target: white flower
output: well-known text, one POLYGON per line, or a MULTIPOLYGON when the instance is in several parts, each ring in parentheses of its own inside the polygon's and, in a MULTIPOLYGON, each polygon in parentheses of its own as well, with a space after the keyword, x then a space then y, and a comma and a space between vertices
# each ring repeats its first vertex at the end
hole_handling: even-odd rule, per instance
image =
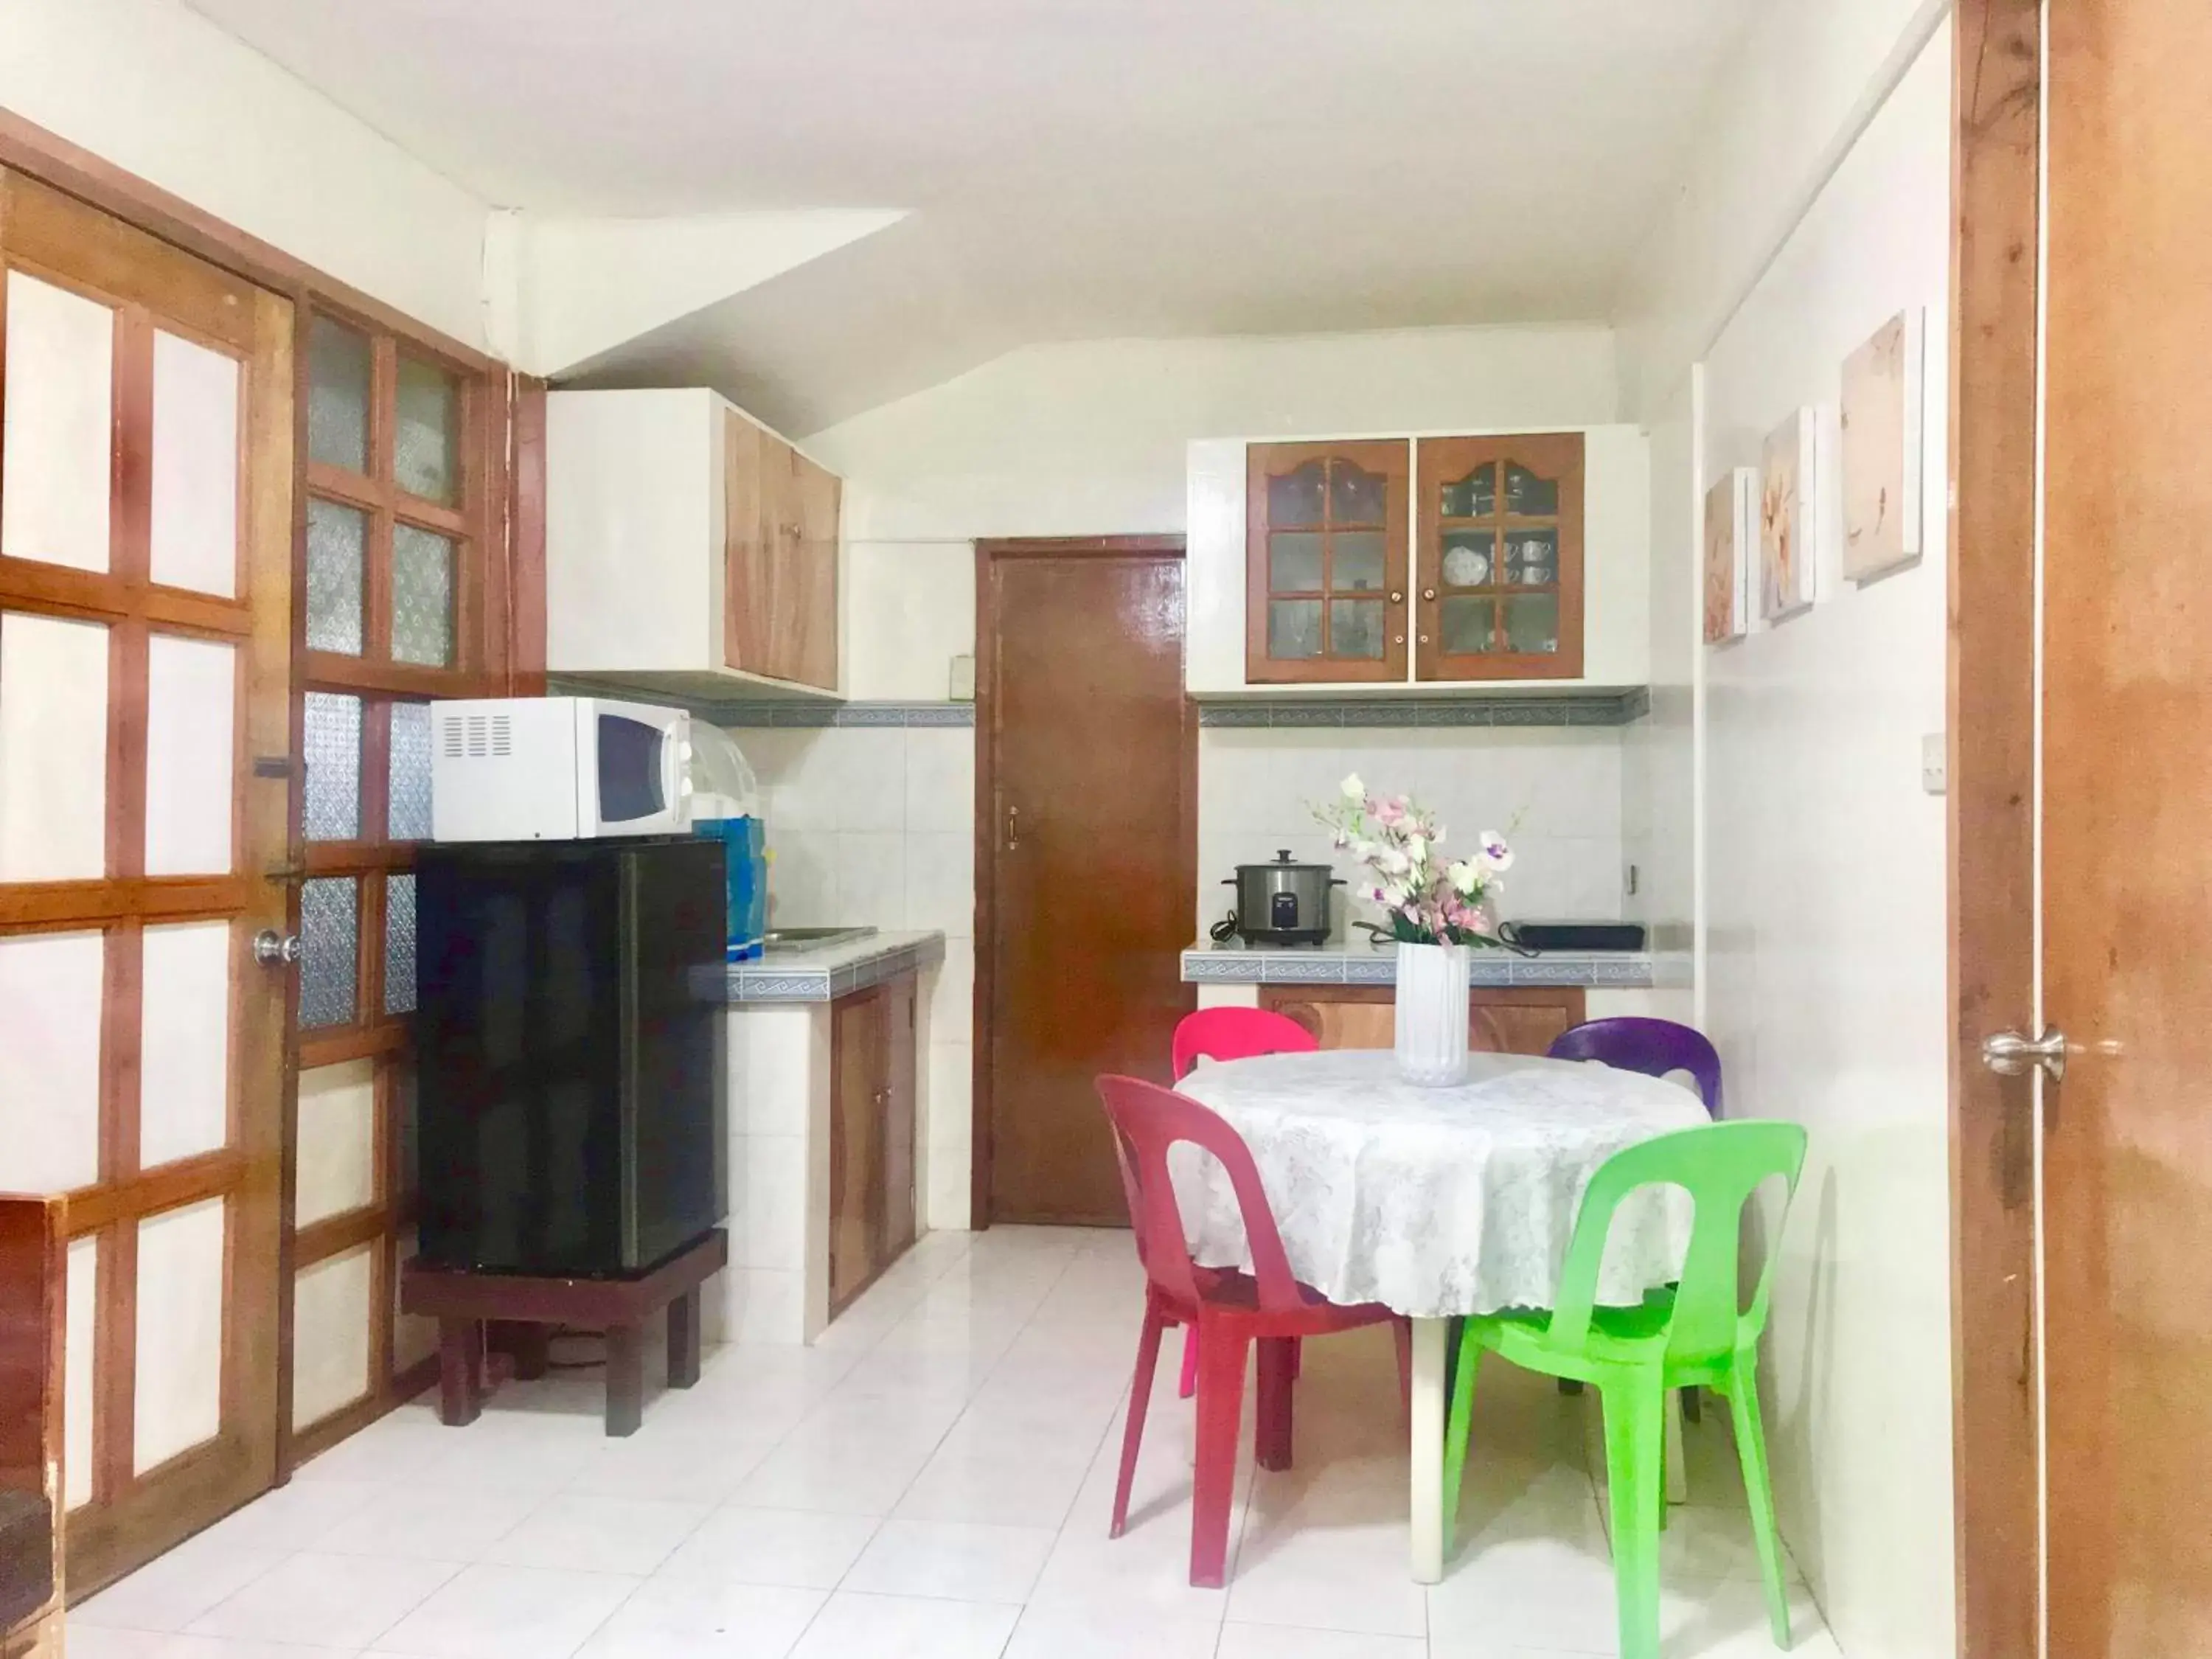
POLYGON ((1401 876, 1409 872, 1413 867, 1413 861, 1406 852, 1393 848, 1384 848, 1378 852, 1373 860, 1376 867, 1387 875, 1401 876))
POLYGON ((1494 830, 1485 830, 1480 836, 1478 857, 1484 866, 1489 870, 1501 872, 1512 867, 1515 857, 1504 839, 1494 830))
POLYGON ((1407 837, 1406 843, 1406 854, 1413 866, 1418 867, 1425 863, 1429 851, 1429 842, 1423 834, 1416 833, 1407 837))
POLYGON ((1341 785, 1341 792, 1347 799, 1355 802, 1364 803, 1366 795, 1365 786, 1357 773, 1346 776, 1341 785))
POLYGON ((1484 890, 1484 874, 1472 860, 1463 860, 1449 865, 1446 875, 1454 889, 1463 896, 1472 898, 1480 895, 1484 890))

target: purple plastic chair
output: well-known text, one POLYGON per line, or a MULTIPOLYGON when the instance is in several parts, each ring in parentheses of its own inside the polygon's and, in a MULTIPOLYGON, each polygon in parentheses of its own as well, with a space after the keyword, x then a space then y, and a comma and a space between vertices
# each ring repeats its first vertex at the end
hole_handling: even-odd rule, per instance
POLYGON ((1625 1017, 1591 1021, 1571 1028, 1555 1039, 1547 1051, 1550 1058, 1571 1060, 1595 1060, 1614 1068, 1659 1078, 1678 1071, 1690 1073, 1711 1117, 1718 1120, 1723 1115, 1722 1066, 1716 1049, 1701 1032, 1674 1022, 1649 1018, 1625 1017))

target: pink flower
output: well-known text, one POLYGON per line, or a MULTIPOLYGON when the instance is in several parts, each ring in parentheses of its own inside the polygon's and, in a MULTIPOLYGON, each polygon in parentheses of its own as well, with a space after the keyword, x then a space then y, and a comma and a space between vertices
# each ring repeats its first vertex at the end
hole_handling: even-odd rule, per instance
POLYGON ((1378 822, 1386 827, 1395 828, 1404 822, 1407 815, 1407 804, 1404 797, 1391 797, 1375 804, 1372 809, 1373 815, 1378 822))

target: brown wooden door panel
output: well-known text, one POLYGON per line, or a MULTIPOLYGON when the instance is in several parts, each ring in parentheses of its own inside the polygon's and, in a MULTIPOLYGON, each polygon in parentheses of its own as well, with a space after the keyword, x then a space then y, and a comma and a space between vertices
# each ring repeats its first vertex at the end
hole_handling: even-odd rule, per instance
POLYGON ((1400 683, 1407 678, 1409 443, 1404 439, 1251 445, 1247 450, 1247 680, 1250 683, 1400 683), (1285 641, 1310 625, 1311 648, 1293 655, 1285 641))
POLYGON ((880 1234, 878 1243, 878 1267, 888 1266, 914 1243, 916 1236, 917 1098, 918 1080, 917 1018, 918 982, 910 977, 891 985, 886 995, 885 1057, 880 1234))
POLYGON ((832 1008, 832 1099, 830 1135, 830 1299, 833 1312, 847 1304, 872 1279, 877 1266, 884 1163, 883 1115, 887 1030, 885 993, 879 988, 839 1000, 832 1008))
MULTIPOLYGON (((1585 992, 1575 988, 1528 989, 1478 988, 1470 993, 1469 1046, 1477 1052, 1543 1055, 1554 1038, 1584 1018, 1585 992)), ((1261 1006, 1290 1018, 1313 1034, 1324 1049, 1394 1048, 1395 1044, 1395 993, 1387 988, 1261 988, 1261 1006)))
POLYGON ((726 666, 767 676, 779 672, 778 641, 775 628, 777 544, 769 530, 773 524, 772 485, 764 472, 763 435, 759 427, 734 412, 724 409, 725 587, 724 621, 726 666))
POLYGON ((1583 543, 1585 439, 1580 433, 1421 440, 1416 452, 1415 678, 1423 680, 1574 678, 1583 673, 1583 543), (1522 605, 1557 618, 1557 650, 1548 652, 1513 649, 1522 605), (1520 475, 1557 499, 1516 500, 1515 482, 1520 475), (1512 556, 1517 545, 1550 547, 1553 558, 1528 563, 1512 556), (1492 644, 1486 649, 1463 649, 1469 628, 1484 627, 1492 644))
POLYGON ((842 486, 836 477, 794 451, 792 455, 796 534, 792 549, 787 605, 781 625, 788 634, 787 662, 791 679, 835 691, 839 678, 838 574, 842 486))
POLYGON ((1126 1217, 1118 1167, 1093 1080, 1109 1071, 1167 1080, 1173 1025, 1193 1006, 1178 956, 1191 939, 1194 884, 1194 720, 1182 693, 1183 576, 1180 543, 984 544, 979 548, 979 875, 982 883, 976 1210, 980 1219, 1122 1224, 1126 1217))

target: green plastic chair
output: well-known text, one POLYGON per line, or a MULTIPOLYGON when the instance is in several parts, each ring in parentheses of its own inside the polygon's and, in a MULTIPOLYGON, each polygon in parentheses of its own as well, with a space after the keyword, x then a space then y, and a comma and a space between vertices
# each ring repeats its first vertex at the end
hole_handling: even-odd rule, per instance
POLYGON ((1756 1356, 1778 1250, 1771 1250, 1748 1310, 1739 1307, 1741 1212, 1764 1181, 1780 1176, 1793 1197, 1808 1144, 1804 1128, 1784 1121, 1735 1121, 1694 1127, 1645 1141, 1614 1155, 1594 1175, 1582 1202, 1553 1312, 1513 1310, 1466 1319, 1450 1399, 1443 1485, 1445 1547, 1451 1549, 1468 1445, 1477 1362, 1486 1348, 1527 1370, 1595 1385, 1602 1397, 1621 1650, 1624 1659, 1659 1659, 1659 1532, 1665 1522, 1663 1417, 1668 1390, 1705 1386, 1729 1399, 1775 1639, 1784 1650, 1791 1644, 1786 1582, 1775 1520, 1757 1389, 1756 1356), (1649 1294, 1640 1307, 1595 1307, 1600 1264, 1614 1214, 1628 1194, 1652 1184, 1680 1186, 1696 1204, 1692 1236, 1679 1285, 1649 1294))

